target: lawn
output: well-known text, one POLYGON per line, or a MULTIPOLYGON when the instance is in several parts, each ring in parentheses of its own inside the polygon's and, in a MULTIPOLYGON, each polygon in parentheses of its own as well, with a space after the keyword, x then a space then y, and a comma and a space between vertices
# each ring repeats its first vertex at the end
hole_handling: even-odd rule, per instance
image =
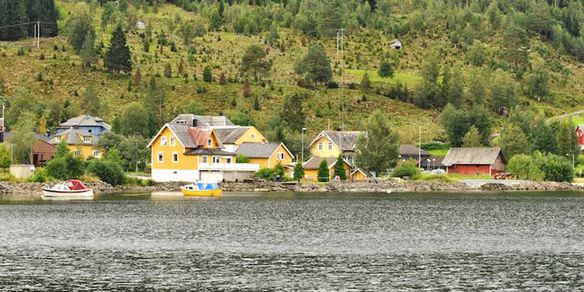
POLYGON ((371 82, 376 83, 381 83, 393 85, 400 83, 403 85, 407 85, 410 89, 416 86, 420 82, 421 78, 416 75, 414 71, 401 71, 395 72, 393 78, 384 78, 379 76, 377 71, 375 70, 348 69, 347 68, 346 72, 351 75, 355 77, 356 80, 360 81, 365 73, 368 72, 371 82))
POLYGON ((428 150, 428 151, 432 156, 437 157, 442 157, 446 156, 449 150, 450 149, 436 149, 434 150, 428 150))

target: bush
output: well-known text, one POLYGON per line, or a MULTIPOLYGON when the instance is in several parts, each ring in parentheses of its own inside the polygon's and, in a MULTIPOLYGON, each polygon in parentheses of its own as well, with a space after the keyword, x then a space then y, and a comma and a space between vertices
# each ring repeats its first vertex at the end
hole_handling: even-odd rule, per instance
POLYGON ((552 154, 548 154, 544 155, 539 152, 535 152, 532 156, 524 155, 523 154, 515 155, 509 162, 507 166, 508 171, 512 172, 517 178, 539 181, 543 180, 548 181, 569 182, 573 180, 574 174, 574 170, 570 162, 564 157, 552 154))
POLYGON ((236 163, 249 163, 250 160, 249 157, 246 156, 242 154, 238 154, 236 157, 236 163))
POLYGON ((419 174, 419 170, 417 166, 415 161, 411 160, 407 160, 409 161, 404 161, 399 163, 394 169, 392 173, 393 178, 394 177, 413 177, 419 174))
POLYGON ((268 180, 272 180, 274 177, 274 172, 272 169, 268 168, 262 168, 256 173, 256 177, 262 178, 268 180))
POLYGON ((31 177, 31 181, 34 182, 44 183, 44 182, 48 181, 49 177, 48 173, 47 172, 44 168, 37 168, 35 171, 34 175, 31 177))
POLYGON ((50 177, 61 180, 65 180, 74 178, 78 178, 84 174, 85 169, 84 162, 80 158, 72 156, 73 155, 69 154, 67 156, 55 158, 48 163, 45 168, 46 172, 50 177))
POLYGON ((89 171, 99 177, 102 181, 107 183, 113 186, 122 185, 125 181, 125 175, 122 166, 118 163, 112 161, 104 160, 93 160, 90 164, 88 168, 89 171))

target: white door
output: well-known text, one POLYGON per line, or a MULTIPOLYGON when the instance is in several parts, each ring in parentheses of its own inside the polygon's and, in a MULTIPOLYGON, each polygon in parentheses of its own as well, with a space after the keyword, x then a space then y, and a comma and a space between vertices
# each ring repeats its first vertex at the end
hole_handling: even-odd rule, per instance
POLYGON ((222 172, 218 171, 200 171, 200 180, 204 182, 222 182, 223 180, 223 176, 222 172))

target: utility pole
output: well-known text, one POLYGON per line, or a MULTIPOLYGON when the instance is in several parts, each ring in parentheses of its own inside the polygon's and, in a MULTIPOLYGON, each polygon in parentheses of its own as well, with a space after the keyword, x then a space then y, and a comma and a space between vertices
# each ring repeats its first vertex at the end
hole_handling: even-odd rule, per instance
POLYGON ((421 126, 419 126, 419 139, 418 156, 418 166, 420 169, 421 165, 421 126))
POLYGON ((340 86, 342 93, 340 102, 341 116, 341 131, 345 130, 344 129, 344 87, 343 89, 344 83, 344 72, 345 74, 344 65, 344 34, 345 30, 346 29, 342 28, 337 32, 337 56, 341 58, 341 82, 340 86))
POLYGON ((41 22, 39 21, 37 21, 37 27, 38 25, 37 34, 37 48, 40 48, 40 44, 41 30, 41 22))

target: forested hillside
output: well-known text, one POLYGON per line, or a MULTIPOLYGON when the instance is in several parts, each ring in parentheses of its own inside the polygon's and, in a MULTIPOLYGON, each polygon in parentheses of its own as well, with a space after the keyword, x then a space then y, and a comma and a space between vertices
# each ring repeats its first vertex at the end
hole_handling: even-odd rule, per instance
POLYGON ((9 103, 7 125, 15 125, 23 112, 29 111, 38 117, 37 126, 41 132, 74 115, 85 112, 103 116, 122 134, 150 136, 160 125, 180 112, 224 114, 241 124, 254 124, 274 140, 287 141, 295 151, 299 149, 301 128, 307 126, 310 136, 325 128, 358 129, 365 118, 375 109, 383 109, 405 143, 416 140, 418 127, 423 127, 425 143, 435 138, 460 146, 464 135, 476 130, 483 144, 491 143, 491 135, 505 125, 510 113, 532 111, 533 121, 579 109, 583 100, 584 72, 584 22, 583 1, 414 1, 376 0, 362 1, 285 0, 279 1, 154 1, 56 1, 54 10, 52 0, 2 1, 0 5, 0 20, 0 38, 8 41, 0 42, 0 92, 9 103), (32 46, 31 23, 42 20, 40 49, 32 46), (400 50, 391 48, 393 39, 399 39, 404 47, 400 50), (58 28, 51 29, 51 15, 58 16, 58 28), (39 15, 34 6, 49 12, 39 15), (448 103, 447 113, 438 118, 448 103), (344 50, 337 50, 339 43, 344 43, 344 50))

